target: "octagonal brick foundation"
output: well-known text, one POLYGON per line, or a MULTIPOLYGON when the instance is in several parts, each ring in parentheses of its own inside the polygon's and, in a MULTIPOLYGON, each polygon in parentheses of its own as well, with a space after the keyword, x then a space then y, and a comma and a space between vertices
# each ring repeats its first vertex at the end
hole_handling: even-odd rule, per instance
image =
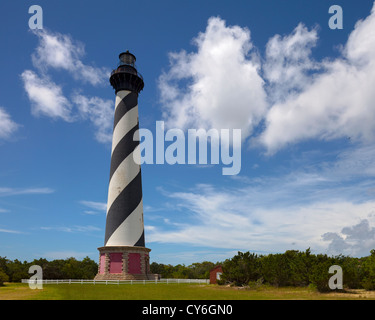
POLYGON ((159 275, 150 273, 149 255, 150 249, 142 247, 122 246, 105 246, 99 248, 99 261, 98 274, 96 275, 95 280, 154 280, 159 275))

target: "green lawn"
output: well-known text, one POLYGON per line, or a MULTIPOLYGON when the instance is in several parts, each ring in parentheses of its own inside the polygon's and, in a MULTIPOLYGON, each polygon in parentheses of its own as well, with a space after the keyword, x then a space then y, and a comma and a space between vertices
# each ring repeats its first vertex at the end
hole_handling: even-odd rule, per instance
POLYGON ((119 285, 115 284, 108 285, 102 284, 61 284, 57 285, 53 284, 44 285, 42 290, 31 290, 27 284, 13 283, 0 288, 0 300, 106 300, 104 299, 117 300, 270 300, 281 299, 286 300, 290 299, 295 300, 299 299, 310 300, 354 299, 375 299, 375 293, 366 291, 358 291, 351 293, 337 293, 321 294, 312 289, 306 288, 284 288, 264 287, 254 290, 249 290, 211 285, 187 284, 132 284, 123 284, 119 285))

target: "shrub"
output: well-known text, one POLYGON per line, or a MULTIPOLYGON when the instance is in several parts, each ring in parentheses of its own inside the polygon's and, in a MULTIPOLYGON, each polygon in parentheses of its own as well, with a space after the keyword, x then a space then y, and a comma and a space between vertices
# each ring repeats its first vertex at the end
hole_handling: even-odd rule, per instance
POLYGON ((361 265, 361 260, 357 258, 348 257, 344 257, 340 260, 342 261, 337 262, 338 265, 342 266, 343 274, 343 283, 346 288, 351 289, 356 289, 363 288, 362 282, 363 274, 363 269, 361 265))
POLYGON ((260 288, 263 284, 264 280, 263 278, 260 278, 255 281, 249 281, 248 285, 250 289, 256 289, 260 288))
POLYGON ((332 258, 328 258, 327 256, 321 256, 320 258, 313 267, 311 272, 310 279, 311 283, 316 287, 318 291, 322 293, 332 291, 329 287, 329 280, 332 275, 328 273, 329 268, 333 265, 335 264, 332 258))
POLYGON ((0 269, 0 286, 2 286, 5 284, 3 283, 9 281, 9 277, 8 276, 4 271, 0 269))
POLYGON ((228 282, 232 283, 237 286, 246 285, 251 281, 256 281, 260 276, 260 262, 258 256, 249 252, 243 253, 238 251, 238 254, 231 259, 227 259, 223 264, 223 273, 222 278, 224 282, 228 282))
POLYGON ((362 266, 363 270, 363 277, 362 284, 365 289, 370 290, 375 290, 375 250, 371 250, 371 256, 365 258, 364 257, 362 266))

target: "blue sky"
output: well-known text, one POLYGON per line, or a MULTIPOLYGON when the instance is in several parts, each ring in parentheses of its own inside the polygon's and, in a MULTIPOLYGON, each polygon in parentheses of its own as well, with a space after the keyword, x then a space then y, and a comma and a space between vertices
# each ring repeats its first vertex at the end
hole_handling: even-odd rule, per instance
POLYGON ((41 257, 49 259, 88 256, 97 261, 99 247, 103 245, 115 93, 108 82, 108 73, 116 66, 119 52, 129 50, 136 55, 138 69, 145 79, 145 87, 139 97, 139 126, 155 132, 155 121, 165 121, 166 128, 242 129, 242 171, 236 176, 222 176, 222 165, 185 165, 151 164, 142 166, 142 175, 146 246, 151 248, 151 261, 176 264, 208 260, 221 261, 234 255, 238 250, 265 253, 283 252, 289 249, 304 250, 310 247, 313 252, 365 256, 375 247, 375 89, 375 14, 373 1, 336 1, 269 0, 265 1, 89 1, 37 1, 1 1, 0 103, 0 255, 11 259, 30 260, 41 257), (339 4, 343 10, 343 30, 331 30, 328 25, 330 5, 339 4), (43 10, 43 29, 30 31, 28 7, 39 4, 43 10))

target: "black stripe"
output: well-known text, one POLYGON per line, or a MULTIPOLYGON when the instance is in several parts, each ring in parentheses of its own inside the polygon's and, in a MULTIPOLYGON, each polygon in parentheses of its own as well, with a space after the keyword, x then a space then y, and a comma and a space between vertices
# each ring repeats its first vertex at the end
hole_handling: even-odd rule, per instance
POLYGON ((134 92, 131 92, 124 98, 120 101, 115 110, 114 120, 114 124, 113 128, 115 128, 117 124, 126 113, 133 108, 138 104, 137 100, 138 98, 138 94, 134 92))
POLYGON ((137 122, 137 125, 130 130, 118 143, 113 151, 111 158, 110 175, 110 181, 112 177, 112 176, 118 167, 125 159, 128 155, 130 155, 139 144, 138 140, 134 141, 133 139, 134 133, 139 129, 139 125, 137 122))
POLYGON ((134 245, 135 246, 145 247, 144 231, 143 231, 141 236, 138 240, 134 245))
POLYGON ((141 170, 137 175, 126 187, 119 195, 114 201, 108 211, 106 220, 105 243, 106 244, 108 240, 114 232, 138 206, 142 199, 142 197, 141 170))

